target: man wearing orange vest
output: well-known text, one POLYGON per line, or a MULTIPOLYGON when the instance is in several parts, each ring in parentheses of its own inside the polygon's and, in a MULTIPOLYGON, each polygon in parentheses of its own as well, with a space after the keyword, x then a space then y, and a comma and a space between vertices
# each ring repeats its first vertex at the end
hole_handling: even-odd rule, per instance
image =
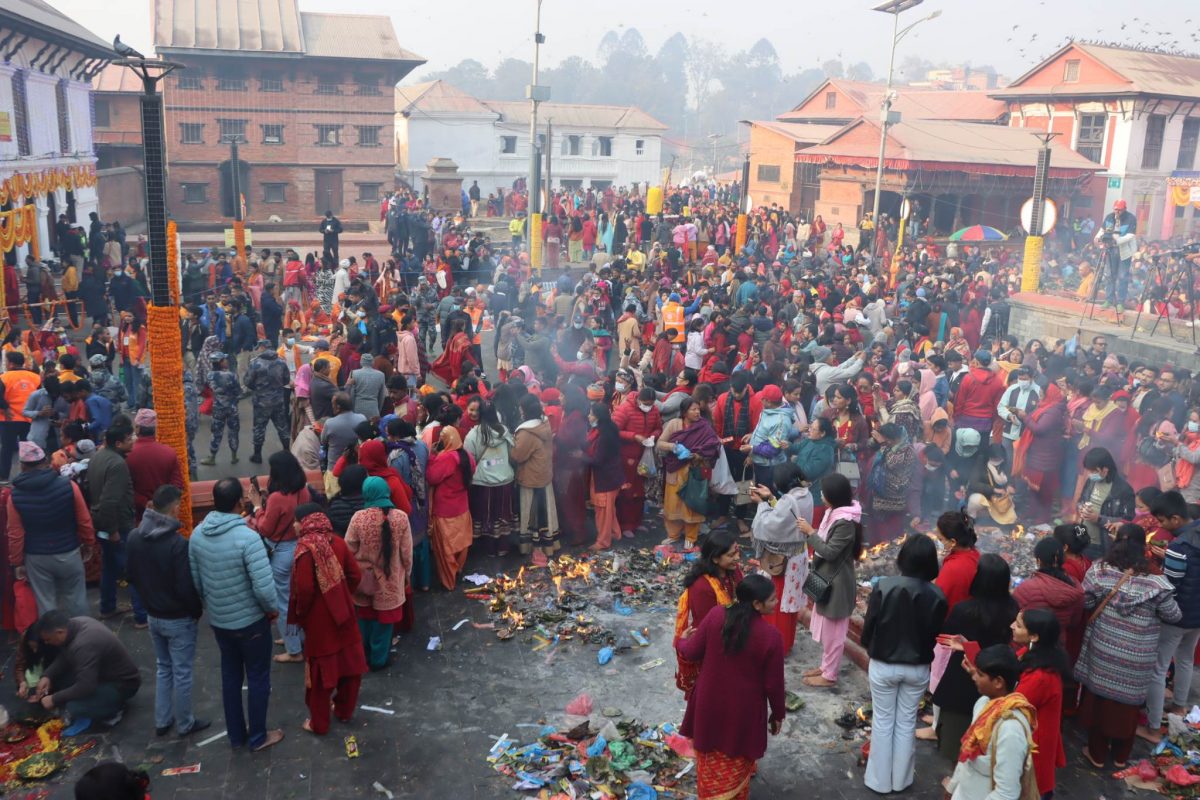
POLYGON ((17 452, 19 443, 28 435, 31 423, 29 419, 21 413, 31 394, 41 386, 41 376, 25 368, 25 355, 18 351, 10 351, 7 356, 7 369, 0 377, 0 387, 3 393, 3 406, 0 410, 0 480, 7 481, 10 474, 12 459, 17 452))
POLYGON ((664 332, 671 330, 675 331, 670 340, 674 343, 682 343, 685 339, 685 320, 684 309, 680 301, 680 296, 677 292, 669 295, 668 302, 663 305, 661 311, 664 332))

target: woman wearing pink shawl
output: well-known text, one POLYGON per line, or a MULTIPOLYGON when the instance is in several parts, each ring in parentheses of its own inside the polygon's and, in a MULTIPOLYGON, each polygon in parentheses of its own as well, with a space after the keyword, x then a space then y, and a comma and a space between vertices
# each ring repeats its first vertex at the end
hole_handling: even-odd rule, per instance
POLYGON ((292 440, 294 441, 301 428, 306 425, 315 423, 310 402, 310 390, 312 375, 311 363, 304 363, 296 370, 293 380, 294 387, 292 415, 292 440))
POLYGON ((519 374, 524 378, 524 384, 529 391, 533 393, 538 393, 542 390, 540 382, 536 377, 532 369, 527 365, 521 365, 512 371, 519 374))
POLYGON ((927 428, 931 423, 934 412, 939 408, 934 390, 936 382, 936 377, 932 371, 927 369, 920 369, 919 374, 920 378, 918 404, 923 422, 927 428))

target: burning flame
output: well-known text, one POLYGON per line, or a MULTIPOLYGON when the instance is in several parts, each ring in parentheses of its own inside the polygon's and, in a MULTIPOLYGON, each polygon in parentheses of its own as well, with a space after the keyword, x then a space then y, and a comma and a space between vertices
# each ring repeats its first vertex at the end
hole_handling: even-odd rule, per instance
POLYGON ((865 560, 868 558, 875 559, 879 558, 887 549, 894 546, 898 548, 903 544, 907 537, 906 535, 902 535, 893 541, 880 543, 864 549, 859 561, 865 560))
POLYGON ((1011 535, 1013 540, 1019 540, 1024 537, 1025 529, 1023 525, 1017 524, 1014 529, 1011 535))
POLYGON ((559 575, 555 575, 552 579, 556 589, 556 596, 561 598, 562 594, 562 585, 563 577, 559 575))

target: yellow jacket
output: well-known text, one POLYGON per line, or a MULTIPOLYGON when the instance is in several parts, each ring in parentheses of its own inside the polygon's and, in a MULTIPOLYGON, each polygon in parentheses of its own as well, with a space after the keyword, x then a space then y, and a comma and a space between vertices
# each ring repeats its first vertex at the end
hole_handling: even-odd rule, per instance
POLYGON ((515 237, 523 235, 524 227, 524 219, 517 217, 510 221, 509 226, 509 231, 510 235, 515 237))

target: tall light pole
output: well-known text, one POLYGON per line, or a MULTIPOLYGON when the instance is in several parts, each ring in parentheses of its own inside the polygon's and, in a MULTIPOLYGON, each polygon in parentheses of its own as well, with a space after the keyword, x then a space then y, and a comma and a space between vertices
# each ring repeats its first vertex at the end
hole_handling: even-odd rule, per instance
POLYGON ((889 126, 899 121, 898 116, 894 118, 891 111, 892 101, 892 86, 894 71, 894 61, 897 44, 908 32, 921 23, 939 17, 942 11, 938 10, 902 29, 898 27, 899 15, 903 12, 919 5, 925 0, 887 0, 873 7, 873 10, 891 14, 893 18, 893 34, 889 62, 888 77, 880 114, 881 130, 880 147, 876 174, 872 221, 878 227, 886 144, 889 126))
POLYGON ((541 212, 540 187, 538 177, 540 154, 537 142, 538 103, 549 100, 549 87, 539 86, 540 45, 546 41, 540 30, 542 0, 535 0, 535 16, 534 49, 531 84, 527 86, 526 95, 531 102, 530 135, 531 156, 530 161, 529 192, 529 215, 541 212))

